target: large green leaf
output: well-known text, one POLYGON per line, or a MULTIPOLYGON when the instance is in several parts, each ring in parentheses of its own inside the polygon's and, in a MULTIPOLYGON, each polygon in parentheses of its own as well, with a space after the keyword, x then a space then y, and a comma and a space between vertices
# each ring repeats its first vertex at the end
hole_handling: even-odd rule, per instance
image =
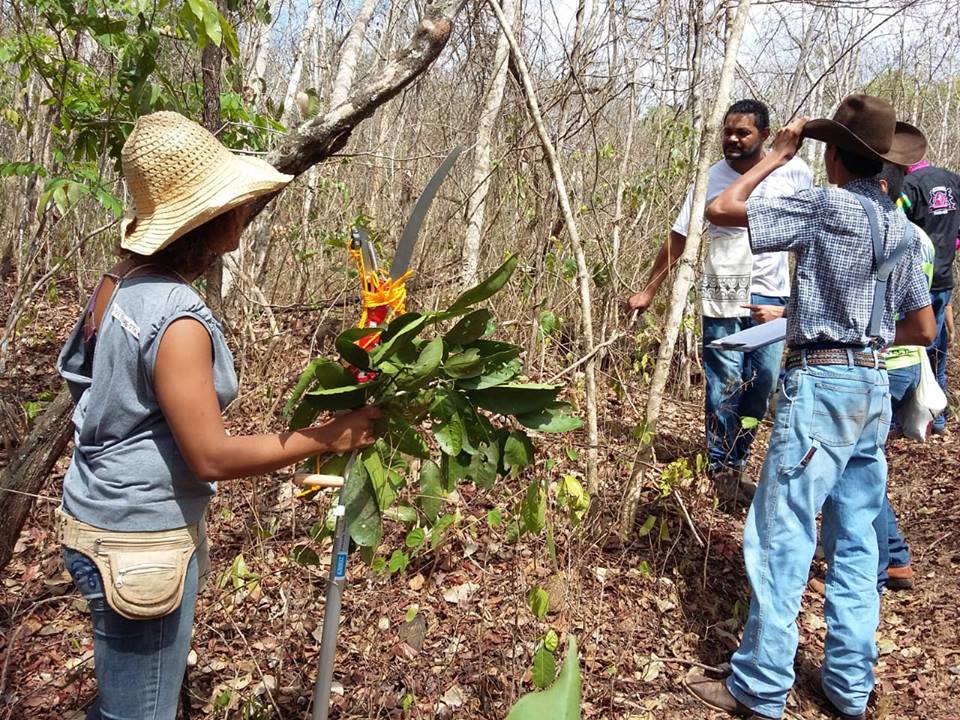
POLYGON ((572 431, 581 427, 583 423, 580 418, 572 414, 572 408, 568 403, 554 402, 537 411, 516 415, 517 421, 524 426, 542 432, 551 432, 556 433, 572 431))
POLYGON ((507 720, 579 720, 581 716, 581 680, 576 640, 570 635, 565 659, 559 676, 554 684, 546 690, 529 694, 521 698, 510 711, 507 720))
POLYGON ((503 454, 503 464, 508 469, 514 469, 518 470, 533 464, 534 458, 534 449, 532 443, 527 435, 521 431, 515 431, 510 432, 504 443, 503 454))
POLYGON ((436 371, 443 359, 444 347, 443 339, 438 336, 425 345, 420 352, 416 362, 410 366, 401 379, 402 384, 414 384, 428 378, 436 371))
POLYGON ((461 294, 449 308, 449 312, 460 312, 490 297, 501 289, 509 280, 516 268, 518 260, 517 255, 511 255, 506 260, 497 270, 477 285, 461 294))
POLYGON ((546 688, 550 686, 556 678, 556 663, 554 655, 541 643, 539 647, 534 654, 532 673, 532 679, 535 685, 539 688, 546 688))
POLYGON ((492 441, 479 444, 477 451, 472 457, 466 476, 485 489, 492 489, 497 477, 500 460, 500 446, 498 441, 492 441))
POLYGON ((433 460, 427 460, 421 467, 419 478, 420 486, 420 492, 418 503, 425 516, 431 524, 435 521, 440 511, 445 493, 441 476, 441 470, 433 460))
POLYGON ((485 332, 489 321, 492 317, 492 313, 488 309, 482 308, 471 312, 459 320, 445 336, 446 342, 452 345, 463 345, 479 339, 485 332))
POLYGON ((390 416, 387 421, 387 430, 383 438, 390 448, 411 456, 427 460, 430 456, 430 449, 421 434, 412 426, 400 417, 390 416))
POLYGON ((515 415, 532 413, 541 410, 554 402, 561 387, 560 385, 525 383, 527 384, 504 384, 489 388, 467 392, 470 399, 477 405, 493 412, 506 415, 515 415))
POLYGON ((356 409, 364 404, 370 388, 369 384, 362 386, 350 386, 335 388, 322 388, 308 392, 305 397, 305 401, 311 403, 313 407, 323 410, 334 411, 349 409, 356 409))
POLYGON ((312 385, 316 384, 323 388, 333 388, 345 386, 356 383, 348 371, 339 363, 321 358, 317 358, 310 362, 301 375, 294 389, 283 410, 284 414, 289 417, 302 396, 312 385))
POLYGON ((410 343, 424 325, 427 318, 417 313, 406 313, 391 321, 381 336, 380 343, 371 353, 371 357, 374 363, 378 363, 392 356, 410 343))
POLYGON ((461 378, 474 377, 481 374, 486 363, 485 359, 480 355, 480 351, 475 348, 469 348, 462 352, 451 355, 445 363, 443 367, 444 371, 449 377, 456 378, 461 378))
POLYGON ((376 494, 363 462, 358 460, 353 465, 352 470, 341 492, 345 511, 345 520, 352 538, 359 546, 376 547, 382 535, 382 522, 376 494))
POLYGON ((292 414, 288 423, 288 429, 293 430, 298 430, 310 426, 317 418, 323 410, 316 404, 312 400, 309 396, 305 396, 300 402, 292 414))
POLYGON ((375 492, 381 513, 391 507, 396 497, 396 491, 388 479, 388 474, 378 449, 374 446, 366 449, 362 453, 361 458, 366 470, 371 484, 375 492))
POLYGON ((519 346, 509 343, 483 339, 479 339, 470 343, 466 347, 478 349, 486 362, 489 369, 493 370, 497 367, 519 356, 522 350, 519 346))
MULTIPOLYGON (((522 366, 519 360, 512 360, 504 365, 500 365, 493 369, 485 369, 483 373, 475 377, 458 379, 456 383, 458 387, 467 390, 483 389, 496 386, 501 385, 513 379, 520 373, 522 366)), ((491 365, 488 361, 487 368, 491 365)))
POLYGON ((442 390, 437 393, 430 411, 432 420, 432 431, 443 453, 454 456, 460 453, 464 442, 464 423, 457 406, 447 391, 442 390))
POLYGON ((368 370, 370 366, 370 358, 367 352, 357 345, 357 341, 379 332, 377 329, 365 328, 351 328, 341 333, 335 340, 335 347, 342 358, 351 365, 362 370, 368 370))
POLYGON ((453 456, 446 454, 441 455, 441 478, 443 481, 446 492, 452 492, 456 487, 457 482, 468 477, 471 471, 471 465, 473 461, 473 456, 464 452, 453 456))

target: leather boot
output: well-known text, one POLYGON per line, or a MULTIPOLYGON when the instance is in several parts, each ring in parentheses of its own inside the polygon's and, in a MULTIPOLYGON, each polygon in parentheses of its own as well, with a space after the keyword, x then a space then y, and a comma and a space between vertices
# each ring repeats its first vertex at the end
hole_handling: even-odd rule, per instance
POLYGON ((888 578, 886 587, 891 590, 899 590, 912 589, 914 585, 914 573, 911 566, 909 565, 901 567, 888 566, 887 570, 888 578))
POLYGON ((691 694, 703 704, 715 710, 724 711, 735 716, 756 720, 777 720, 768 716, 756 714, 753 710, 736 699, 729 691, 726 686, 725 681, 711 678, 700 674, 690 674, 683 684, 691 694))

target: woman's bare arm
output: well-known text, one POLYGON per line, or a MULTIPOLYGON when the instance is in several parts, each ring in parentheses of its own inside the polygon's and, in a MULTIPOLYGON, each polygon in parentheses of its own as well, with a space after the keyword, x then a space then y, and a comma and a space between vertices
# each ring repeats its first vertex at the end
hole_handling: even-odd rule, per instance
POLYGON ((161 339, 154 374, 154 385, 160 406, 181 452, 194 473, 204 481, 225 480, 270 472, 297 462, 312 455, 324 453, 341 453, 368 446, 375 442, 374 423, 381 413, 377 408, 368 407, 338 416, 320 425, 293 432, 232 437, 226 433, 214 387, 212 363, 212 344, 207 330, 196 319, 184 318, 171 323, 161 339))

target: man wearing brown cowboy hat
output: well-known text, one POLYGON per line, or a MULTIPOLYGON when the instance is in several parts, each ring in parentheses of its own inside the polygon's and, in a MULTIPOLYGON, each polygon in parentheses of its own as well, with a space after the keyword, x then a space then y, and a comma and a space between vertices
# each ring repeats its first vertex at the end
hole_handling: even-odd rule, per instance
POLYGON ((875 635, 879 617, 879 597, 876 586, 878 547, 873 524, 883 504, 887 467, 882 448, 891 423, 887 375, 880 349, 890 344, 927 344, 935 332, 926 279, 921 269, 919 240, 882 190, 877 177, 885 160, 903 166, 922 158, 927 143, 919 129, 897 121, 893 107, 878 98, 858 94, 844 99, 832 119, 796 120, 780 131, 768 156, 729 187, 707 208, 706 217, 715 225, 748 226, 753 253, 786 250, 796 254, 795 280, 786 309, 788 356, 773 431, 760 482, 744 528, 744 560, 753 593, 740 647, 731 658, 732 673, 725 681, 703 677, 688 680, 687 686, 702 703, 735 715, 760 718, 781 718, 794 677, 793 664, 798 642, 796 619, 816 543, 816 516, 822 511, 822 537, 828 566, 824 611, 828 625, 821 679, 824 696, 842 718, 864 718, 877 655, 875 635), (756 184, 795 155, 804 136, 826 142, 824 161, 832 187, 806 190, 788 198, 748 198, 756 184))

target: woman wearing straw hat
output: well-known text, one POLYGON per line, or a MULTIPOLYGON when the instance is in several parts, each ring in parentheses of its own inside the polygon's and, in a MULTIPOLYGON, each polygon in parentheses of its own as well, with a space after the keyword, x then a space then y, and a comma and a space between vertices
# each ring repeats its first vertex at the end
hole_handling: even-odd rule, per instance
POLYGON ((124 220, 121 246, 128 254, 102 279, 60 355, 57 365, 76 400, 74 456, 65 477, 59 530, 66 565, 89 606, 93 624, 98 695, 86 718, 174 719, 188 653, 198 585, 205 572, 208 553, 202 518, 217 481, 270 472, 321 452, 345 452, 372 444, 378 409, 364 408, 297 432, 231 437, 225 433, 220 413, 237 395, 237 376, 219 324, 190 284, 220 255, 236 248, 252 200, 275 194, 293 180, 261 160, 232 154, 202 127, 174 112, 160 112, 140 118, 122 150, 122 170, 135 206, 124 220))

